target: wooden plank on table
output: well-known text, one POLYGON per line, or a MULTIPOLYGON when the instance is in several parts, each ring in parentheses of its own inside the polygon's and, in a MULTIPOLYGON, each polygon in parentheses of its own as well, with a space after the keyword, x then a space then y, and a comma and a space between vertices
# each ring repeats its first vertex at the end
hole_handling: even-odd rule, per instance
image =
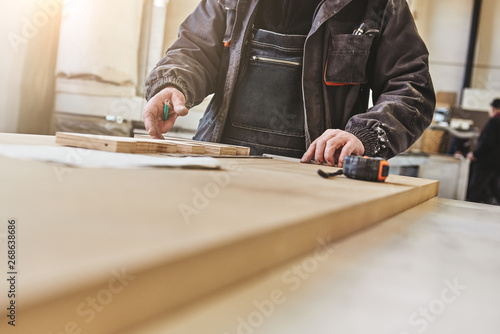
MULTIPOLYGON (((24 333, 59 333, 72 321, 89 333, 114 333, 143 322, 158 314, 171 314, 181 306, 318 248, 318 239, 332 241, 386 219, 437 195, 438 182, 390 175, 385 183, 364 182, 343 177, 326 180, 317 175, 318 166, 273 160, 238 165, 237 159, 222 160, 223 171, 163 170, 70 170, 68 182, 60 183, 52 165, 33 163, 0 157, 0 163, 5 173, 0 173, 0 182, 5 193, 1 206, 8 209, 8 215, 18 215, 22 280, 20 300, 17 310, 22 317, 18 329, 24 333), (89 321, 89 299, 108 303, 89 321), (57 214, 39 215, 56 204, 61 207, 57 214), (126 189, 148 189, 147 201, 142 191, 120 191, 126 184, 126 189), (137 300, 144 301, 137 307, 137 300)), ((1 321, 0 333, 9 328, 6 321, 1 321)), ((334 172, 336 168, 322 167, 326 172, 334 172)), ((0 307, 7 309, 6 301, 0 301, 0 307)))
POLYGON ((151 153, 173 153, 171 154, 177 153, 178 145, 174 143, 162 141, 161 140, 145 139, 137 139, 137 145, 139 148, 143 148, 151 153))
MULTIPOLYGON (((203 142, 185 140, 178 140, 178 138, 161 140, 157 139, 153 139, 149 136, 139 135, 135 135, 135 140, 148 140, 161 143, 166 143, 173 144, 177 145, 177 153, 182 154, 194 154, 203 155, 208 153, 206 147, 203 142)), ((218 154, 213 154, 216 155, 218 154)))
MULTIPOLYGON (((226 144, 209 142, 190 140, 191 139, 173 137, 169 136, 164 136, 165 140, 170 140, 176 142, 182 142, 195 144, 204 146, 207 155, 233 155, 250 156, 250 148, 241 146, 231 145, 226 144)), ((135 138, 151 138, 150 136, 146 135, 135 135, 135 138)))
POLYGON ((154 154, 158 153, 159 149, 159 145, 155 143, 151 142, 141 141, 137 141, 136 144, 136 149, 139 150, 145 154, 154 154))
POLYGON ((133 138, 112 136, 108 136, 87 134, 83 134, 60 132, 56 132, 56 144, 67 146, 112 152, 123 153, 150 153, 146 148, 138 148, 136 144, 137 140, 133 138))
POLYGON ((153 139, 150 137, 137 137, 133 138, 138 142, 139 147, 154 147, 157 153, 170 153, 189 154, 193 154, 202 155, 206 153, 206 149, 205 146, 195 143, 186 142, 171 140, 163 140, 153 139))
POLYGON ((224 144, 218 144, 225 147, 232 147, 236 148, 236 155, 241 156, 249 156, 250 154, 250 149, 249 147, 232 145, 224 144))
MULTIPOLYGON (((180 140, 184 141, 188 141, 192 142, 201 143, 206 146, 219 147, 221 150, 219 155, 239 155, 246 156, 250 155, 250 148, 248 147, 232 145, 220 143, 207 142, 203 142, 186 139, 180 138, 180 140)), ((178 139, 174 137, 168 137, 168 136, 164 138, 169 140, 176 139, 178 139)))
MULTIPOLYGON (((193 141, 193 143, 198 143, 203 146, 205 147, 205 154, 208 155, 216 156, 223 155, 232 156, 237 154, 237 149, 233 147, 225 147, 214 143, 200 142, 193 141)), ((188 141, 179 141, 183 143, 188 143, 188 141)), ((164 139, 168 140, 172 140, 173 139, 167 138, 164 139)))
POLYGON ((234 157, 237 153, 237 149, 234 147, 227 147, 215 144, 203 142, 205 143, 201 144, 205 147, 205 154, 218 156, 219 155, 234 155, 234 157))
POLYGON ((176 145, 177 147, 177 152, 175 153, 184 154, 195 154, 202 155, 206 153, 206 149, 204 146, 196 144, 181 142, 182 141, 163 140, 159 140, 162 142, 176 145))
POLYGON ((255 332, 261 334, 292 333, 355 333, 388 334, 419 333, 416 329, 408 332, 394 330, 394 319, 402 319, 400 329, 407 329, 402 321, 429 301, 425 298, 439 293, 439 284, 446 280, 457 279, 462 284, 475 287, 459 297, 459 303, 466 307, 449 308, 436 333, 470 334, 476 332, 477 323, 481 320, 481 333, 498 333, 498 321, 495 316, 482 317, 481 311, 471 315, 468 307, 479 304, 483 309, 500 310, 500 301, 498 259, 498 246, 500 242, 500 207, 434 198, 362 232, 328 245, 316 253, 311 253, 258 275, 247 282, 224 289, 213 296, 199 301, 175 314, 163 314, 129 331, 121 331, 120 334, 160 334, 238 333, 239 316, 247 322, 254 320, 255 310, 255 301, 261 301, 268 312, 277 311, 279 315, 266 317, 255 332), (456 256, 456 248, 450 246, 450 239, 462 249, 467 249, 467 256, 456 256), (279 305, 270 296, 272 291, 283 292, 279 305), (298 278, 292 282, 284 279, 284 273, 290 273, 287 277, 298 278), (342 314, 335 321, 331 320, 331 314, 342 314), (290 275, 295 268, 302 269, 302 273, 297 271, 290 275), (368 317, 372 321, 358 322, 368 317), (419 294, 414 292, 417 283, 419 294), (308 312, 296 312, 300 308, 308 312), (481 211, 481 220, 476 216, 481 211), (346 308, 346 298, 350 304, 346 308))

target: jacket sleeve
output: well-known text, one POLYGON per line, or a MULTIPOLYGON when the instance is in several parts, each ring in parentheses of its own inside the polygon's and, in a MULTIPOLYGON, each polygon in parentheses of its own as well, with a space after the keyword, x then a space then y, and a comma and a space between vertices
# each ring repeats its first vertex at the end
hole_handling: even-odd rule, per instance
POLYGON ((374 46, 374 55, 373 68, 369 75, 373 94, 374 106, 365 113, 359 114, 351 118, 346 127, 346 131, 353 133, 362 141, 365 146, 366 155, 390 158, 405 150, 419 138, 432 119, 435 106, 435 95, 428 67, 428 51, 418 33, 411 13, 405 0, 388 0, 383 14, 379 37, 374 46))
POLYGON ((223 42, 226 24, 226 13, 224 7, 215 0, 202 0, 194 11, 180 26, 178 38, 168 50, 165 56, 157 65, 149 75, 146 81, 146 91, 145 96, 148 101, 161 90, 168 86, 173 86, 180 90, 186 97, 186 106, 190 108, 195 105, 201 103, 206 96, 214 92, 219 71, 221 54, 224 47, 223 42))

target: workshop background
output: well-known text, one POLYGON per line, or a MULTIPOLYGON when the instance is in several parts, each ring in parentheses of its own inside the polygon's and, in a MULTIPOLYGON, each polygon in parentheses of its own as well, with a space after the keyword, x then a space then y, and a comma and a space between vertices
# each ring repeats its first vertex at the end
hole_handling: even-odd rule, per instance
MULTIPOLYGON (((53 134, 57 131, 65 131, 130 136, 136 133, 144 133, 142 121, 144 78, 176 38, 178 26, 200 1, 192 0, 20 0, 0 2, 0 46, 0 132, 35 134, 53 134)), ((405 154, 391 161, 391 173, 437 179, 441 181, 440 197, 465 199, 470 163, 464 158, 447 155, 453 136, 475 139, 488 119, 487 110, 492 99, 500 96, 500 2, 492 0, 409 0, 410 7, 415 17, 418 28, 430 51, 430 68, 438 99, 435 121, 418 142, 405 154)), ((190 111, 189 117, 180 118, 172 132, 181 137, 191 137, 205 108, 206 102, 190 111)))

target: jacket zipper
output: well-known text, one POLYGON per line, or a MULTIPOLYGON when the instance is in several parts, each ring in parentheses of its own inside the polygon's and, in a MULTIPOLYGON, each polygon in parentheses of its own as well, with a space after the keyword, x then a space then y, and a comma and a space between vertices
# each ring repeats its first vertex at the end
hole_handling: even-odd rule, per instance
POLYGON ((253 56, 252 55, 251 60, 256 61, 269 62, 274 63, 291 65, 296 66, 302 66, 302 63, 298 62, 291 61, 278 59, 263 57, 256 56, 253 56))

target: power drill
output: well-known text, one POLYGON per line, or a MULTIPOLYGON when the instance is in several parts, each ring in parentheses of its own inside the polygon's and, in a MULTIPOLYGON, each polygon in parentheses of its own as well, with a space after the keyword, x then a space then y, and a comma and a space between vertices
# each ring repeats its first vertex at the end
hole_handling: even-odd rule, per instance
POLYGON ((368 181, 380 182, 384 182, 387 178, 389 174, 389 162, 381 158, 375 158, 355 156, 347 156, 344 161, 344 168, 334 173, 327 173, 321 170, 318 170, 318 174, 323 177, 326 178, 332 177, 340 175, 344 175, 349 178, 368 181))

